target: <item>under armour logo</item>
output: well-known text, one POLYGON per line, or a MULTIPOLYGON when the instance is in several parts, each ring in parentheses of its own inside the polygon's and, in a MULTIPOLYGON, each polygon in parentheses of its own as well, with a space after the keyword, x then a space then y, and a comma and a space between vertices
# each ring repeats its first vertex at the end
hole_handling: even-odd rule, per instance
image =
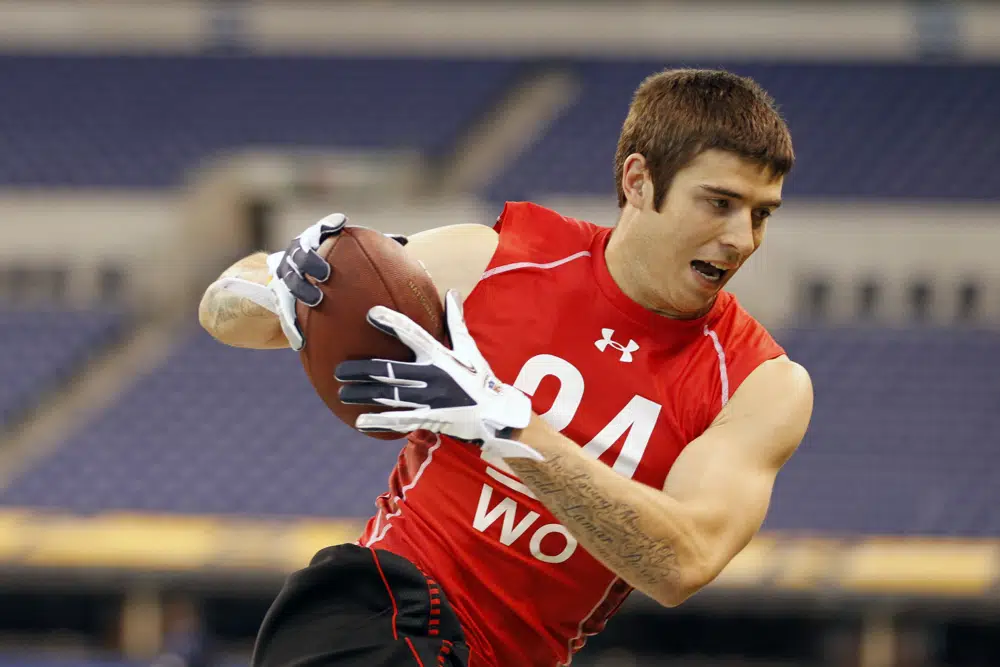
POLYGON ((609 346, 621 352, 620 361, 626 363, 632 362, 632 353, 638 350, 639 346, 635 341, 630 339, 627 345, 623 345, 613 340, 614 330, 605 328, 602 330, 603 338, 595 342, 595 346, 602 352, 606 350, 609 346))

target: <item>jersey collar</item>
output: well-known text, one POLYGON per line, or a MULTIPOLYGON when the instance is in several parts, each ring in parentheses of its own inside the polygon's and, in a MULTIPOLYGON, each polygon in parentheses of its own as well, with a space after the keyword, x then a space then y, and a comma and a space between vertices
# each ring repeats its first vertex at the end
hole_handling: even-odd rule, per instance
POLYGON ((683 331, 702 332, 703 328, 710 326, 717 318, 729 296, 727 292, 720 292, 709 312, 699 318, 689 319, 674 319, 656 313, 635 302, 622 291, 609 272, 606 261, 606 246, 611 236, 612 228, 604 228, 597 233, 591 247, 591 259, 597 284, 604 295, 615 307, 630 319, 654 332, 671 332, 675 334, 683 331))

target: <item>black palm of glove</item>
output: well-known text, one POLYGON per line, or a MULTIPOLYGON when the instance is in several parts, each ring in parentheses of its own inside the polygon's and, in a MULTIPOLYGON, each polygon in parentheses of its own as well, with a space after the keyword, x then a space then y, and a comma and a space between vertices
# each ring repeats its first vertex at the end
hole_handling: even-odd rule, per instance
MULTIPOLYGON (((284 251, 270 255, 267 260, 270 271, 275 278, 270 285, 275 297, 279 319, 283 331, 293 349, 301 350, 305 343, 304 337, 297 321, 295 304, 297 300, 310 307, 316 307, 322 302, 323 291, 307 279, 307 275, 320 283, 326 282, 332 273, 331 265, 316 252, 324 241, 343 230, 349 220, 345 215, 337 213, 326 217, 312 225, 292 241, 284 251)), ((386 235, 403 245, 407 242, 406 237, 399 235, 386 235)))

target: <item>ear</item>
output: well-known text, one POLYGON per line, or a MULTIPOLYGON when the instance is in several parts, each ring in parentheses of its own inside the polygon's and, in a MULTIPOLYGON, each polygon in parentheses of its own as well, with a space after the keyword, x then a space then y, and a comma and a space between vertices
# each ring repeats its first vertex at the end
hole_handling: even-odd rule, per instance
POLYGON ((622 186, 626 201, 635 208, 642 209, 647 205, 651 205, 653 200, 652 184, 646 166, 646 160, 644 156, 638 153, 633 153, 627 157, 623 165, 622 186))

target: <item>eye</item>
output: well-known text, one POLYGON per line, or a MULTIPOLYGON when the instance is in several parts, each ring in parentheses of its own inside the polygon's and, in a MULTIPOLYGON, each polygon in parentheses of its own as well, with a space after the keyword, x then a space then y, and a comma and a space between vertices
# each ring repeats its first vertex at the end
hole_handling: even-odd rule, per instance
POLYGON ((708 199, 709 202, 714 208, 722 210, 728 209, 730 202, 726 199, 717 198, 715 199, 708 199))
POLYGON ((764 221, 772 215, 772 211, 768 209, 760 209, 755 211, 753 217, 753 222, 755 227, 760 227, 764 222, 764 221))

